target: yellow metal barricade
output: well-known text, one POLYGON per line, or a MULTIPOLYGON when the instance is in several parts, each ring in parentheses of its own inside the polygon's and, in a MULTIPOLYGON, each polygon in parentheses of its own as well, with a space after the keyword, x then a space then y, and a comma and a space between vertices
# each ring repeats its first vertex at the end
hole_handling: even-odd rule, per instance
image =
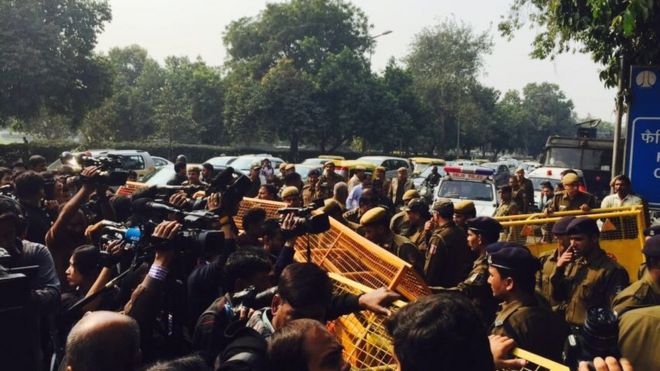
POLYGON ((515 229, 514 236, 518 236, 516 240, 526 244, 535 255, 556 248, 557 241, 544 241, 542 230, 545 228, 548 232, 552 225, 562 217, 572 215, 578 217, 584 217, 597 220, 601 228, 600 245, 607 253, 627 270, 632 281, 636 280, 639 267, 644 260, 641 250, 644 242, 643 231, 645 227, 644 211, 642 206, 631 206, 618 208, 594 209, 587 213, 580 211, 573 211, 557 212, 547 217, 543 213, 515 215, 497 218, 504 227, 515 229))

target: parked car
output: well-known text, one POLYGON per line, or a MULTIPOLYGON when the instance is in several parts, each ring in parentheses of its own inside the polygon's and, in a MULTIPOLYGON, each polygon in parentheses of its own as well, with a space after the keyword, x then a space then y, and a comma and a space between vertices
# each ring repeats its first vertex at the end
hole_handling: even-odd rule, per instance
POLYGON ((236 156, 216 156, 218 157, 213 157, 205 161, 205 163, 210 163, 213 167, 215 172, 222 171, 226 169, 229 165, 231 163, 238 157, 236 156))
MULTIPOLYGON (((526 178, 530 179, 532 182, 534 190, 534 197, 535 205, 539 205, 541 194, 540 184, 545 181, 549 181, 554 189, 561 181, 561 173, 569 168, 549 167, 540 167, 526 174, 526 178)), ((574 169, 578 175, 580 182, 580 190, 584 191, 588 191, 587 185, 582 171, 578 169, 574 169)))
MULTIPOLYGON (((121 156, 122 160, 122 169, 135 171, 138 175, 138 179, 140 179, 146 175, 155 171, 156 169, 155 163, 152 157, 148 152, 140 150, 123 150, 104 149, 100 150, 90 150, 82 152, 74 152, 72 158, 66 161, 66 165, 70 166, 76 171, 81 171, 81 164, 78 164, 76 157, 81 154, 93 157, 103 157, 109 155, 114 155, 121 156)), ((48 166, 48 171, 54 171, 59 170, 64 165, 61 159, 58 159, 48 166)))
POLYGON ((386 175, 388 178, 392 178, 396 177, 397 168, 398 169, 402 167, 407 168, 410 176, 412 175, 412 166, 408 160, 404 158, 397 157, 381 156, 364 156, 357 159, 359 161, 368 162, 373 164, 376 166, 383 166, 386 170, 386 175))
POLYGON ((507 164, 502 162, 487 162, 480 165, 480 166, 489 168, 494 170, 494 179, 496 187, 501 187, 499 186, 507 185, 511 173, 507 164))
POLYGON ((297 173, 300 175, 303 182, 306 182, 309 172, 315 169, 316 170, 321 174, 322 172, 322 167, 317 165, 301 163, 302 164, 295 164, 295 168, 297 173))
POLYGON ((157 170, 167 166, 173 166, 174 164, 170 161, 164 158, 156 156, 152 156, 153 162, 154 160, 154 165, 156 169, 157 170))
POLYGON ((375 170, 376 166, 372 163, 367 161, 355 160, 342 160, 340 161, 334 161, 335 165, 335 173, 336 173, 342 176, 347 180, 351 178, 355 171, 356 167, 361 166, 365 168, 367 175, 371 175, 375 170))
POLYGON ((233 160, 229 165, 236 171, 240 173, 245 175, 249 174, 250 167, 254 164, 259 163, 266 158, 270 160, 273 168, 276 169, 278 168, 280 164, 285 162, 284 160, 278 157, 275 157, 269 154, 249 154, 240 156, 233 160))
MULTIPOLYGON (((173 178, 175 174, 174 166, 166 166, 148 175, 141 179, 141 183, 143 183, 149 186, 155 186, 153 185, 162 186, 167 185, 167 182, 173 178)), ((187 170, 196 167, 201 169, 201 164, 187 164, 187 170)))
MULTIPOLYGON (((423 172, 413 177, 413 183, 415 187, 415 188, 419 190, 423 183, 426 178, 430 175, 432 170, 432 166, 427 168, 423 171, 423 172)), ((438 166, 438 172, 440 176, 440 177, 444 177, 446 174, 444 171, 444 167, 442 166, 438 166)))
POLYGON ((469 166, 470 167, 448 166, 445 169, 447 175, 443 177, 436 189, 434 199, 443 198, 448 198, 454 203, 464 200, 469 200, 473 201, 478 216, 492 216, 497 208, 497 197, 496 188, 494 182, 491 178, 493 174, 493 170, 489 168, 469 166))

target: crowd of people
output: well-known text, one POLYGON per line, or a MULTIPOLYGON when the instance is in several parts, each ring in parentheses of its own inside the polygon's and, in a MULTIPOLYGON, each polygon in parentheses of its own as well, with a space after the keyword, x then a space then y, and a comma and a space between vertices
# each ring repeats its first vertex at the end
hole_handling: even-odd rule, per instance
MULTIPOLYGON (((334 164, 328 161, 321 172, 311 171, 305 183, 292 164, 282 164, 278 175, 267 160, 253 165, 239 195, 283 202, 289 210, 279 219, 269 219, 265 210, 257 207, 243 213, 240 232, 233 221, 239 206, 232 176, 223 188, 211 166, 189 169, 182 155, 174 165, 176 174, 167 187, 153 187, 128 196, 119 195, 102 179, 103 168, 88 166, 77 175, 70 168, 48 173, 44 157, 32 156, 27 165, 0 169, 0 285, 0 324, 0 365, 9 370, 347 370, 342 347, 325 324, 343 315, 365 310, 388 317, 385 324, 392 341, 393 357, 399 370, 488 370, 523 367, 526 362, 510 353, 516 346, 580 370, 654 370, 660 363, 660 227, 649 227, 643 251, 646 259, 638 280, 631 285, 627 271, 601 249, 599 225, 591 218, 567 216, 544 228, 546 240, 556 247, 536 258, 515 233, 490 216, 477 216, 473 202, 439 199, 429 205, 414 188, 405 168, 398 169, 395 179, 387 179, 384 167, 370 175, 358 166, 348 180, 335 173, 334 164), (428 284, 434 294, 410 303, 392 314, 390 304, 401 296, 385 287, 362 295, 337 294, 326 271, 313 263, 294 261, 298 213, 307 208, 330 216, 411 265, 428 284)), ((573 172, 562 177, 563 189, 546 198, 545 212, 596 208, 594 198, 579 189, 573 172)), ((502 209, 524 211, 534 206, 522 174, 500 190, 502 209)), ((613 194, 602 203, 614 207, 637 201, 625 176, 613 181, 613 194)))

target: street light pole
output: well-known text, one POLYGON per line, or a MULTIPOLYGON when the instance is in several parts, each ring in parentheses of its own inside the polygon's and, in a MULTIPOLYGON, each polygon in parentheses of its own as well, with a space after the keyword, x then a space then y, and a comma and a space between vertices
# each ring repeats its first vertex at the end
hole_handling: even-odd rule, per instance
MULTIPOLYGON (((379 37, 391 34, 394 31, 390 30, 387 30, 383 32, 376 35, 370 36, 370 40, 372 40, 372 41, 379 37)), ((370 48, 370 65, 371 65, 373 53, 373 48, 370 48)))

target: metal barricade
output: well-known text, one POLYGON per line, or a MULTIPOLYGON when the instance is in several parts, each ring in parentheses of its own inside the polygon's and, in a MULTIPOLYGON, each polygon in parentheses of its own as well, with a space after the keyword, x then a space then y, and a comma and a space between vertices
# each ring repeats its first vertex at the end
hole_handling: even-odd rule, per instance
POLYGON ((514 229, 514 233, 510 234, 515 241, 526 244, 535 255, 555 248, 558 242, 547 239, 547 235, 553 223, 565 216, 583 217, 597 220, 601 229, 600 245, 609 255, 626 269, 632 282, 637 279, 637 273, 644 260, 642 252, 644 241, 643 231, 645 226, 644 210, 642 206, 630 206, 617 208, 595 209, 587 213, 579 210, 573 211, 556 212, 548 216, 542 213, 516 215, 496 218, 504 227, 514 229))

